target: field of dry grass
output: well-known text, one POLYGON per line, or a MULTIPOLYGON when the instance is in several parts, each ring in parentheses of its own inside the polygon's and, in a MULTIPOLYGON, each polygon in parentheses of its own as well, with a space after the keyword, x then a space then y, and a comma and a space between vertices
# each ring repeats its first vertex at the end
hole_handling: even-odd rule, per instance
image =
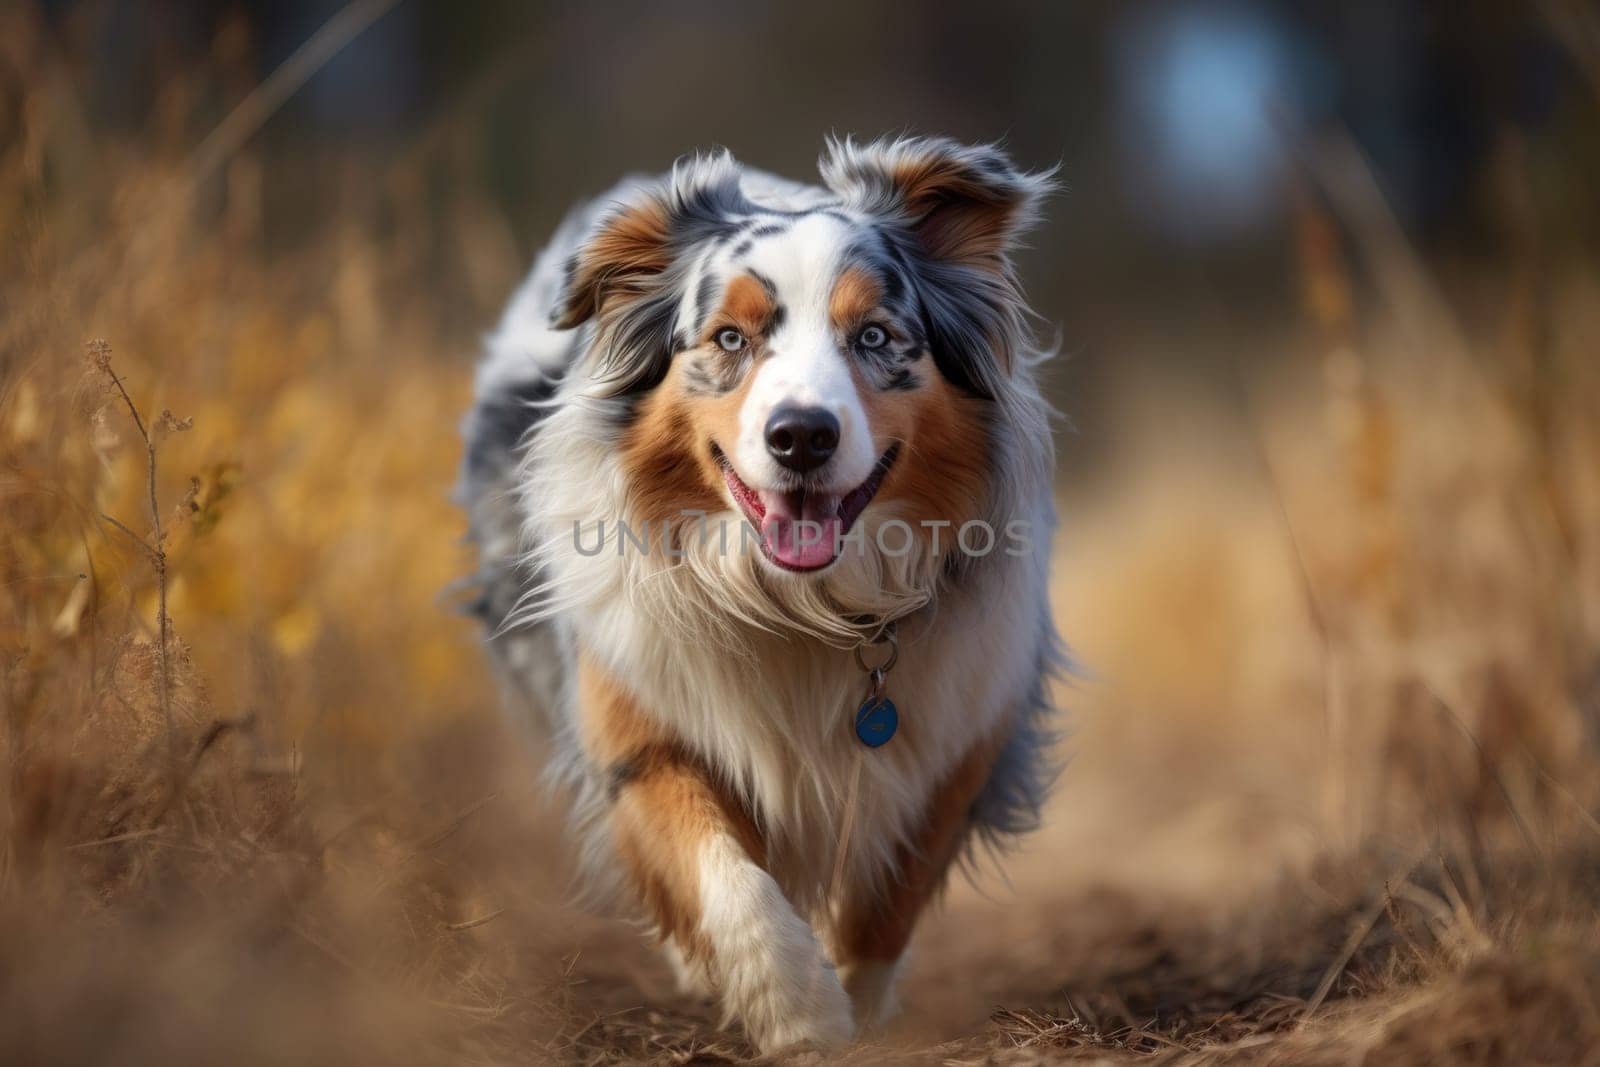
MULTIPOLYGON (((253 202, 261 162, 245 150, 217 162, 186 153, 209 73, 176 82, 147 136, 124 143, 87 128, 66 79, 19 18, 5 23, 0 131, 0 708, 0 1057, 14 1063, 743 1063, 750 1050, 701 1005, 682 1002, 626 917, 590 915, 573 905, 558 806, 537 784, 538 751, 504 723, 472 630, 443 593, 470 565, 449 498, 474 340, 520 267, 486 208, 467 194, 430 201, 429 157, 420 151, 295 249, 264 252, 253 202)), ((1471 313, 1454 312, 1391 225, 1347 148, 1320 154, 1299 241, 1305 295, 1291 326, 1249 333, 1271 355, 1203 388, 1140 370, 1145 337, 1128 336, 1107 467, 1064 488, 1056 602, 1083 671, 1059 696, 1072 713, 1071 762, 1041 832, 1001 866, 955 886, 915 940, 899 1024, 850 1056, 861 1063, 1600 1063, 1600 276, 1525 242, 1472 283, 1471 313)), ((1194 344, 1234 345, 1245 332, 1226 322, 1194 331, 1194 344)))

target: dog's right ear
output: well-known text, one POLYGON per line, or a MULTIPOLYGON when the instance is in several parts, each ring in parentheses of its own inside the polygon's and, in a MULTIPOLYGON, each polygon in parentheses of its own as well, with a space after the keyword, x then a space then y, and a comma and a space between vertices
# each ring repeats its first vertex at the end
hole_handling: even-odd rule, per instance
POLYGON ((623 192, 621 201, 594 228, 568 266, 566 284, 556 300, 551 322, 557 329, 571 329, 593 319, 597 325, 594 374, 596 388, 608 396, 635 393, 653 388, 667 375, 679 341, 674 332, 686 284, 685 265, 700 242, 734 231, 739 214, 749 208, 740 191, 740 169, 727 152, 681 158, 667 181, 635 185, 623 192))
POLYGON ((637 186, 609 212, 568 264, 566 282, 551 318, 553 327, 567 329, 641 299, 659 294, 680 251, 732 224, 729 219, 745 204, 739 186, 739 167, 730 154, 722 151, 685 157, 676 162, 669 180, 637 186))
POLYGON ((671 264, 671 221, 666 200, 657 193, 649 192, 613 209, 586 244, 569 261, 564 289, 552 316, 552 325, 559 329, 572 329, 595 316, 608 306, 648 294, 652 280, 664 273, 671 264))

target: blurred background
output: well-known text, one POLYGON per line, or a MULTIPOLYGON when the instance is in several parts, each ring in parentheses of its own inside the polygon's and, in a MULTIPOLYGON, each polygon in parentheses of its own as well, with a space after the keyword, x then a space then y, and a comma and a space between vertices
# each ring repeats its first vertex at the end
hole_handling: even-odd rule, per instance
POLYGON ((1058 695, 1070 713, 1069 765, 1041 833, 952 892, 916 942, 893 1055, 1321 1062, 1577 1062, 1600 1044, 1600 961, 1594 924, 1600 703, 1600 10, 1591 3, 873 3, 157 2, 14 0, 0 6, 0 619, 7 774, 0 873, 0 1031, 18 1062, 183 1061, 741 1061, 749 1050, 672 992, 633 929, 573 904, 556 800, 537 786, 538 751, 508 730, 469 622, 454 615, 449 587, 473 566, 450 495, 477 342, 570 204, 693 149, 724 145, 746 163, 805 180, 828 134, 932 133, 1003 143, 1024 167, 1059 167, 1064 188, 1020 259, 1028 291, 1060 353, 1044 372, 1061 423, 1056 613, 1081 669, 1058 695))
MULTIPOLYGON (((748 163, 799 177, 810 177, 824 135, 934 130, 967 140, 1002 140, 1025 165, 1060 166, 1066 188, 1026 265, 1040 313, 1061 328, 1065 360, 1056 373, 1082 420, 1101 404, 1105 379, 1135 330, 1167 364, 1215 371, 1198 348, 1230 348, 1250 359, 1252 345, 1194 344, 1196 320, 1224 329, 1277 327, 1297 313, 1297 230, 1320 196, 1313 140, 1334 135, 1358 147, 1389 211, 1463 304, 1520 239, 1538 239, 1544 256, 1581 256, 1597 238, 1595 75, 1585 64, 1593 15, 1585 6, 1499 4, 1011 3, 951 6, 934 15, 915 3, 541 5, 495 0, 469 5, 291 0, 269 3, 43 2, 35 17, 64 74, 75 71, 77 117, 98 137, 181 153, 194 149, 243 96, 295 56, 338 13, 354 39, 309 69, 316 71, 249 139, 250 189, 228 197, 227 210, 248 215, 258 247, 279 251, 321 237, 331 220, 427 228, 412 239, 455 327, 478 328, 497 306, 507 271, 528 261, 569 205, 628 172, 660 172, 683 152, 722 144, 748 163), (461 201, 468 199, 495 257, 463 235, 461 201)), ((229 176, 217 172, 202 193, 215 210, 229 176)))

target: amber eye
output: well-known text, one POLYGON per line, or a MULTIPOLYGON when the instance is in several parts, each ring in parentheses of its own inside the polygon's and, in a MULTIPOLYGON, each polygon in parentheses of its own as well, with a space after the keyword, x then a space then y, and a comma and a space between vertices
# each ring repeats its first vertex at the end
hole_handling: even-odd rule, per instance
POLYGON ((864 328, 858 336, 858 342, 864 349, 879 349, 888 343, 889 337, 887 331, 881 326, 874 324, 864 328))
POLYGON ((740 351, 746 345, 746 339, 742 333, 736 329, 726 328, 718 332, 716 339, 717 344, 725 351, 731 353, 740 351))

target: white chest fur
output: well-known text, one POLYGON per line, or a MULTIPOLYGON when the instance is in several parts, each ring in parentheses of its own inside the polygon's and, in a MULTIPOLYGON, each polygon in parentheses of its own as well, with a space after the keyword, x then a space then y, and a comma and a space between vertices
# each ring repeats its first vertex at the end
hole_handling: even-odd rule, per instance
POLYGON ((969 597, 939 603, 937 611, 912 619, 901 629, 901 657, 886 681, 886 691, 900 710, 900 728, 889 743, 869 751, 853 733, 854 712, 868 692, 869 681, 850 654, 807 637, 749 633, 745 648, 726 647, 642 614, 626 596, 574 613, 577 638, 633 692, 648 713, 672 727, 750 805, 765 833, 770 871, 802 913, 821 905, 832 874, 855 761, 863 761, 847 862, 853 882, 872 884, 891 863, 895 849, 915 828, 933 791, 972 745, 992 736, 1019 708, 1037 667, 1036 633, 1040 593, 1024 588, 1026 566, 1020 561, 989 571, 982 604, 969 597))

